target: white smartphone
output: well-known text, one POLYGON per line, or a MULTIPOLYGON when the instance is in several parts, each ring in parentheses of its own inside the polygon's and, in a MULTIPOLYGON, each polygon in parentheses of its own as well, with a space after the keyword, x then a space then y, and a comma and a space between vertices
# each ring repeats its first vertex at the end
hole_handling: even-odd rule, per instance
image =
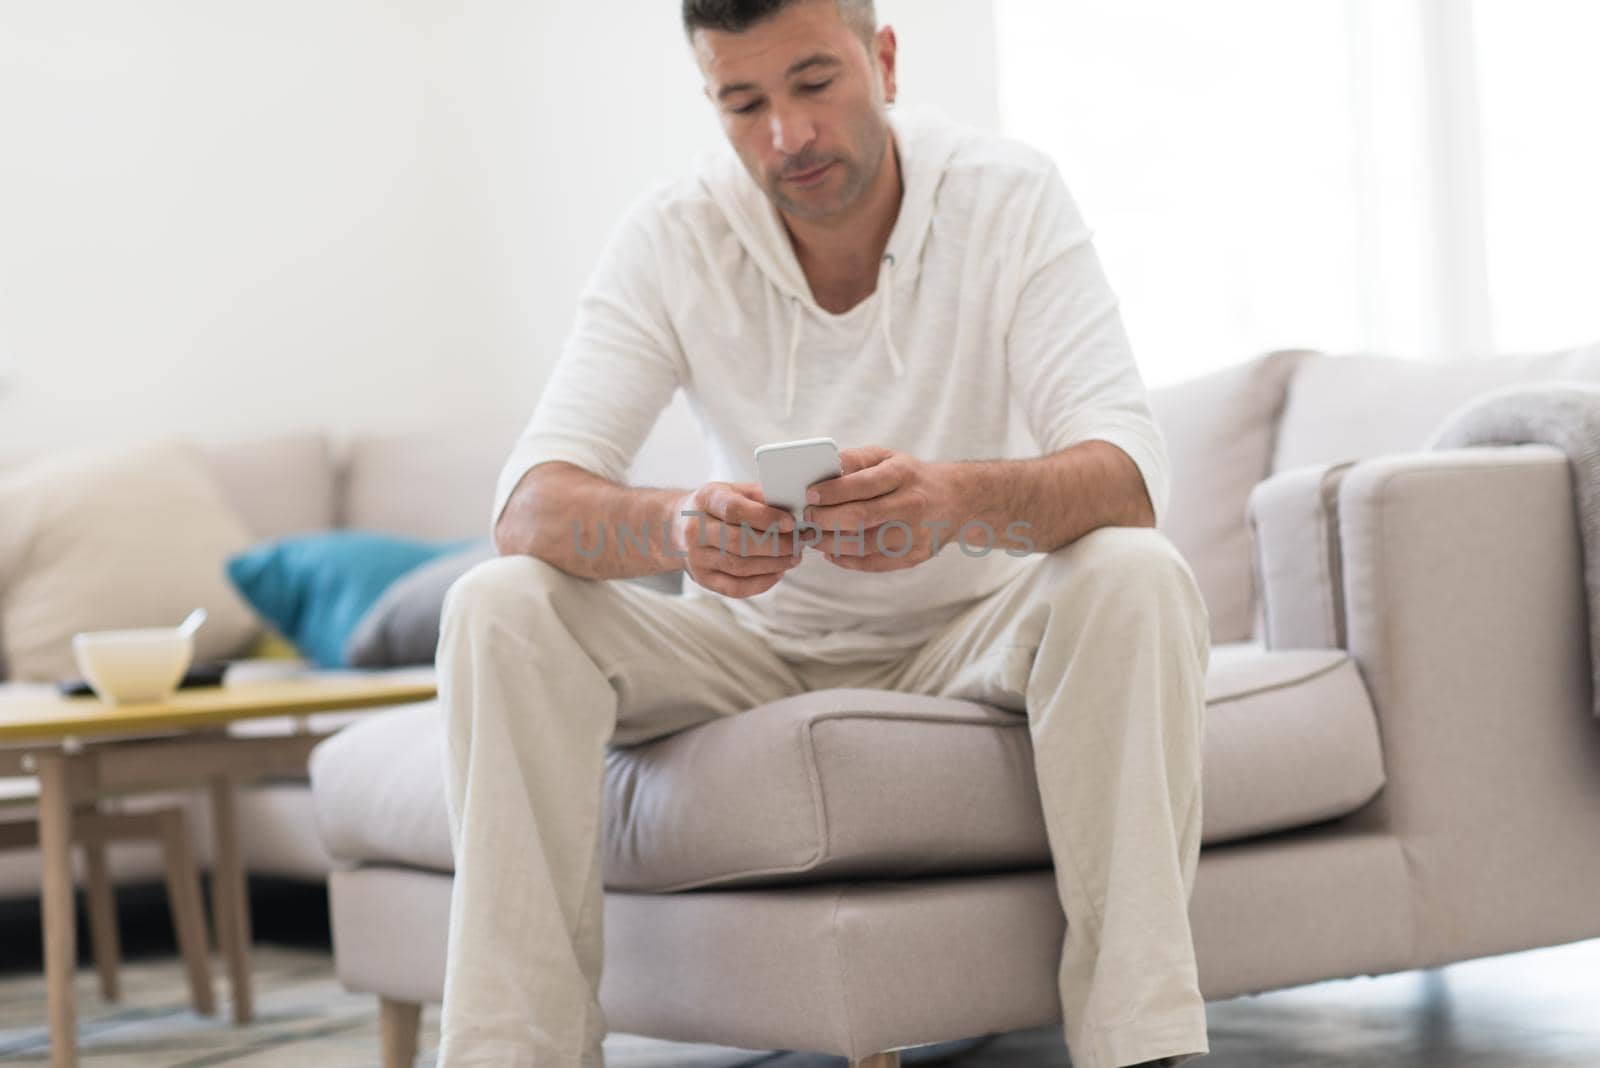
POLYGON ((806 490, 811 484, 843 475, 838 447, 829 436, 761 445, 755 451, 759 480, 769 505, 790 511, 798 524, 803 521, 806 490))

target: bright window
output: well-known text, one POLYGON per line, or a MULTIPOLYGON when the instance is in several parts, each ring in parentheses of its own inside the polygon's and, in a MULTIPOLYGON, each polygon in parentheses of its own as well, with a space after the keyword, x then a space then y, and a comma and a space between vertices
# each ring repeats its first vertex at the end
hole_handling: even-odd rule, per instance
POLYGON ((1501 349, 1521 351, 1566 347, 1600 340, 1600 50, 1600 4, 1584 0, 1478 0, 1476 8, 1482 91, 1488 258, 1495 337, 1501 349))
POLYGON ((1231 0, 995 0, 1002 127, 1052 154, 1093 229, 1147 381, 1158 386, 1286 345, 1446 359, 1564 346, 1600 338, 1600 78, 1592 50, 1600 37, 1600 4, 1565 0, 1231 0))
POLYGON ((1344 0, 1210 0, 1202 5, 1155 0, 1000 0, 997 4, 1001 113, 1005 130, 1053 154, 1093 231, 1147 382, 1155 386, 1278 347, 1312 344, 1346 349, 1361 343, 1357 262, 1359 205, 1353 163, 1346 15, 1344 0))

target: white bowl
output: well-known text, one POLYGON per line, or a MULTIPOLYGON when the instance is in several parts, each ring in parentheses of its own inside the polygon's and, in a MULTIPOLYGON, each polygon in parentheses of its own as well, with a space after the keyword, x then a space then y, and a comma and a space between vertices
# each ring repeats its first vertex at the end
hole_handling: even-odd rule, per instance
POLYGON ((174 627, 88 632, 78 633, 73 640, 73 650, 78 667, 93 690, 105 703, 114 704, 162 700, 172 695, 192 662, 194 652, 193 637, 174 627))

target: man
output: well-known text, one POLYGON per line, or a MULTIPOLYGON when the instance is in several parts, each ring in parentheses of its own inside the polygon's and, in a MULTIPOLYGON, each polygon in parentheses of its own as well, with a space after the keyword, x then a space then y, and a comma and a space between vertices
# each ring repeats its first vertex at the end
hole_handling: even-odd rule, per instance
POLYGON ((450 816, 456 851, 441 1065, 601 1066, 601 788, 605 745, 637 743, 800 692, 831 686, 865 686, 976 699, 1027 713, 1060 900, 1068 921, 1058 977, 1068 1044, 1078 1068, 1182 1063, 1209 1050, 1187 913, 1201 837, 1200 756, 1209 621, 1190 571, 1156 526, 1167 499, 1166 453, 1088 234, 1054 167, 1037 151, 920 113, 894 112, 896 36, 876 26, 871 0, 684 0, 684 26, 733 152, 640 201, 618 227, 588 287, 560 362, 498 482, 494 532, 501 556, 464 575, 448 595, 438 657, 448 723, 450 816), (620 483, 656 415, 682 387, 712 447, 716 480, 694 489, 631 488, 620 483), (805 530, 765 501, 752 475, 756 444, 824 434, 843 442, 844 475, 815 485, 805 530), (687 570, 684 597, 603 580, 687 570), (623 525, 658 536, 630 541, 616 536, 623 525), (982 553, 984 528, 1009 534, 982 553))

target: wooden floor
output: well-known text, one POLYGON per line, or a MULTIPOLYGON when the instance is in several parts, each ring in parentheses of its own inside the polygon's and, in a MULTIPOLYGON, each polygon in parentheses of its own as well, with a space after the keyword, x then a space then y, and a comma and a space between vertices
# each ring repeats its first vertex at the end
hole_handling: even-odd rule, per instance
MULTIPOLYGON (((1208 1068, 1351 1068, 1362 1066, 1426 1066, 1430 1068, 1593 1068, 1600 1065, 1600 941, 1468 962, 1429 972, 1337 981, 1208 1005, 1211 1055, 1191 1063, 1208 1068)), ((100 1002, 93 970, 86 967, 77 976, 84 1068, 208 1068, 376 1068, 376 1003, 338 988, 325 944, 299 936, 272 942, 269 923, 255 954, 258 1020, 247 1028, 230 1027, 225 1016, 199 1017, 189 1010, 179 959, 158 950, 125 963, 121 1003, 100 1002)), ((728 1068, 759 1063, 764 1068, 839 1068, 841 1059, 809 1054, 733 1050, 668 1044, 613 1034, 606 1043, 608 1068, 728 1068)), ((1054 1027, 905 1052, 904 1066, 943 1064, 973 1068, 1058 1068, 1071 1064, 1058 1030, 1054 1027)), ((22 957, 0 955, 0 1065, 44 1063, 43 981, 22 957)), ((423 1049, 417 1065, 434 1065, 438 1010, 430 1006, 423 1016, 423 1049)), ((0 916, 0 941, 13 950, 32 936, 19 916, 0 916)))

